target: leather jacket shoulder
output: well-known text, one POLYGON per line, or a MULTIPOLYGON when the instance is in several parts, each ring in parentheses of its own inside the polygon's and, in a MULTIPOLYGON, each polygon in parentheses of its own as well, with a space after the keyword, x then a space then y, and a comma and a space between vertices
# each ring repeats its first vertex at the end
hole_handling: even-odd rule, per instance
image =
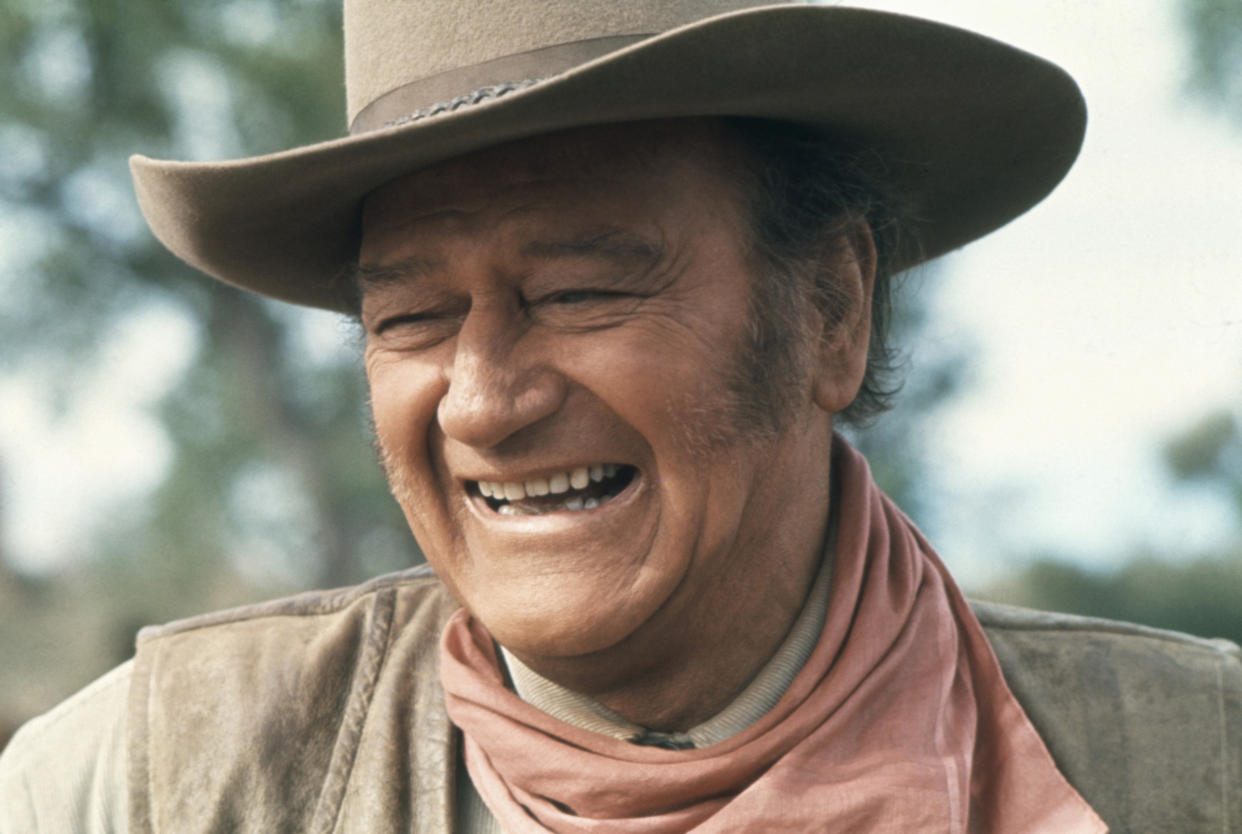
POLYGON ((1039 612, 987 603, 972 604, 999 659, 1007 682, 1037 728, 1063 773, 1115 832, 1231 831, 1242 827, 1242 661, 1238 646, 1228 641, 1202 639, 1172 632, 1101 619, 1039 612))

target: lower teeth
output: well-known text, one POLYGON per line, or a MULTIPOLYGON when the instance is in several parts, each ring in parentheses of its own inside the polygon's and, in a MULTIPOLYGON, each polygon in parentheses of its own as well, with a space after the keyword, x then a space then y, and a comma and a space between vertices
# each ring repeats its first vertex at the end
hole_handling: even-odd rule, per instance
POLYGON ((537 509, 529 507, 521 507, 507 502, 499 505, 496 509, 497 514, 510 516, 523 515, 539 515, 560 510, 576 511, 586 509, 595 509, 608 500, 602 501, 594 497, 584 498, 579 495, 568 499, 559 507, 555 506, 542 509, 537 509))

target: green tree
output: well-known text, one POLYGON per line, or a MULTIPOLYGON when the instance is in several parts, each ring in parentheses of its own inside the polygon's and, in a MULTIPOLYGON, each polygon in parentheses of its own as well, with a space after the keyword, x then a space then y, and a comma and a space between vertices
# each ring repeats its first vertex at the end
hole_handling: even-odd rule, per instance
POLYGON ((339 0, 234 0, 210 4, 180 0, 6 0, 0 15, 0 257, 0 376, 41 372, 42 383, 65 408, 99 371, 98 348, 138 318, 157 310, 191 324, 196 342, 187 370, 156 408, 174 454, 166 478, 147 502, 121 509, 80 548, 92 558, 40 579, 0 569, 0 714, 43 708, 30 694, 61 696, 127 655, 135 627, 296 587, 343 584, 421 559, 372 460, 358 343, 333 351, 308 351, 308 337, 324 320, 208 281, 165 252, 145 229, 132 196, 126 157, 135 151, 170 158, 218 158, 256 154, 338 136, 343 122, 339 0))
POLYGON ((334 0, 233 0, 222 5, 158 0, 108 1, 24 0, 10 4, 0 36, 0 68, 14 83, 0 89, 0 157, 18 161, 4 169, 3 207, 39 230, 25 249, 23 278, 0 303, 0 355, 10 367, 32 362, 53 366, 65 398, 96 369, 91 357, 108 335, 155 304, 182 316, 196 327, 197 347, 187 373, 160 407, 175 453, 170 474, 150 505, 113 525, 113 550, 159 552, 199 572, 223 565, 238 542, 259 541, 282 525, 311 531, 300 540, 297 573, 313 583, 339 583, 359 578, 358 545, 378 528, 399 527, 370 458, 356 348, 309 359, 303 344, 309 317, 205 279, 167 254, 147 233, 131 196, 126 159, 134 151, 182 159, 250 155, 339 135, 342 121, 339 3, 334 0))
POLYGON ((1118 569, 1107 571, 1090 570, 1053 557, 1036 560, 1015 577, 990 587, 984 595, 993 600, 1024 606, 1122 620, 1204 636, 1223 637, 1242 643, 1242 550, 1233 550, 1185 562, 1160 559, 1145 555, 1134 556, 1118 569))
POLYGON ((997 583, 983 592, 985 598, 1029 607, 1123 620, 1210 637, 1223 637, 1242 644, 1242 437, 1236 417, 1225 409, 1204 416, 1168 440, 1161 451, 1166 468, 1178 482, 1214 492, 1232 508, 1236 525, 1234 534, 1211 551, 1203 553, 1163 553, 1160 557, 1140 549, 1113 570, 1090 570, 1051 554, 1036 559, 1012 578, 997 583))
POLYGON ((1204 416, 1180 434, 1170 440, 1164 450, 1165 463, 1172 474, 1183 482, 1205 485, 1227 497, 1234 510, 1238 524, 1242 528, 1242 432, 1234 415, 1223 409, 1204 416))
POLYGON ((1167 441, 1162 451, 1166 468, 1177 481, 1215 492, 1232 508, 1236 525, 1234 535, 1213 551, 1201 554, 1165 553, 1162 559, 1141 550, 1128 558, 1120 567, 1109 571, 1090 570, 1070 563, 1054 555, 1039 558, 1014 577, 988 588, 983 596, 1012 604, 1123 620, 1210 637, 1224 637, 1242 644, 1242 437, 1236 417, 1225 409, 1207 414, 1167 441))
POLYGON ((1181 0, 1180 9, 1182 21, 1190 43, 1190 69, 1188 84, 1191 90, 1209 104, 1221 107, 1237 119, 1242 119, 1242 4, 1234 0, 1181 0))

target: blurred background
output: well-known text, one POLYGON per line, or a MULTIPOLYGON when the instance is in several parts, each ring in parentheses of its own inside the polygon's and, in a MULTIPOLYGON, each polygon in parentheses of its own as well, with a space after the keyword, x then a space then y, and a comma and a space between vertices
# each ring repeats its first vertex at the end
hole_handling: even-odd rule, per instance
MULTIPOLYGON (((282 307, 203 279, 155 245, 137 210, 125 165, 129 154, 200 160, 253 155, 338 136, 344 131, 339 0, 0 0, 0 486, 0 746, 19 724, 129 656, 139 626, 307 588, 346 584, 422 560, 387 492, 370 448, 358 333, 336 316, 282 307)), ((899 338, 908 351, 908 382, 895 412, 850 435, 866 451, 881 482, 927 533, 969 593, 1008 602, 1113 617, 1242 641, 1242 1, 1146 0, 1001 4, 986 0, 857 3, 938 18, 1023 46, 1066 67, 1084 87, 1092 118, 1080 164, 1051 199, 995 235, 907 276, 898 317, 899 338)))

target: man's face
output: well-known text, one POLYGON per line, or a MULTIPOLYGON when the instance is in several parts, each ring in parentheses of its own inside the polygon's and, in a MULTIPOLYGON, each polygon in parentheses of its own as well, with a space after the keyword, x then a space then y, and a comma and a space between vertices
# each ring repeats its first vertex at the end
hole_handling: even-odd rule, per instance
POLYGON ((360 256, 367 366, 377 438, 395 495, 434 569, 501 643, 528 656, 567 657, 606 649, 644 630, 725 615, 716 607, 781 566, 768 563, 765 553, 787 539, 784 528, 824 516, 831 419, 811 400, 809 380, 777 431, 748 436, 738 428, 737 367, 744 352, 752 281, 737 188, 726 167, 736 163, 706 125, 651 125, 567 133, 473 155, 395 181, 368 197, 360 256))

